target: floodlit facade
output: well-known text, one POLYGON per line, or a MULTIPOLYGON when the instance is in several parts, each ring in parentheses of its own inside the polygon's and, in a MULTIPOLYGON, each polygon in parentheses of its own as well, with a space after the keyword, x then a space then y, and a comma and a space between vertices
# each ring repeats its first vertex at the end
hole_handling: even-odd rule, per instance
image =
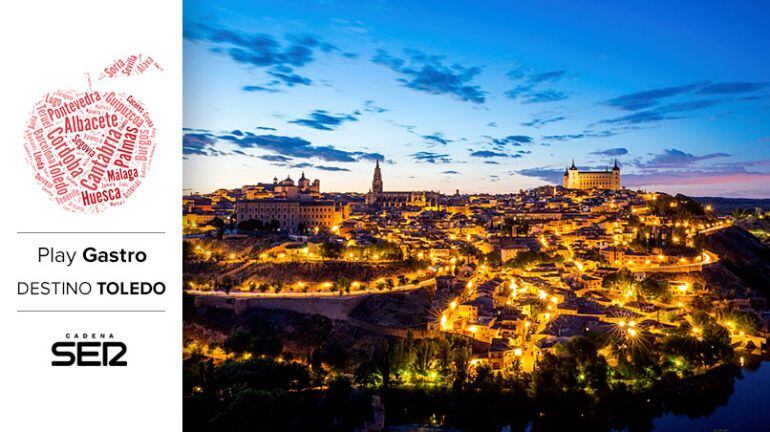
POLYGON ((616 191, 621 189, 621 177, 620 170, 616 159, 612 170, 598 171, 581 171, 575 166, 574 159, 571 167, 565 170, 563 178, 563 187, 570 189, 607 189, 616 191))

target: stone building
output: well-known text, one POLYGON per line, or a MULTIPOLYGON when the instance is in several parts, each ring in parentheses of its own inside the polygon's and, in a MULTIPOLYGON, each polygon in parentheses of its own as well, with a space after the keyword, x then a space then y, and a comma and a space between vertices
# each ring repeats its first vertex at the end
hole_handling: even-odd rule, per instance
POLYGON ((383 191, 383 183, 381 171, 378 160, 375 167, 371 190, 367 195, 366 201, 367 205, 388 208, 419 207, 438 207, 439 204, 440 194, 436 192, 422 191, 383 191))
POLYGON ((295 199, 316 198, 320 196, 320 180, 316 179, 312 181, 306 178, 303 172, 297 183, 288 175, 286 179, 279 181, 277 177, 273 179, 273 183, 259 183, 256 185, 247 185, 242 187, 242 191, 247 199, 276 198, 295 199))
POLYGON ((327 229, 332 229, 350 216, 350 210, 349 205, 329 200, 274 199, 241 200, 237 201, 235 206, 237 220, 241 222, 251 220, 258 220, 265 224, 269 224, 273 220, 277 221, 281 230, 287 232, 297 232, 301 226, 311 230, 317 227, 327 229))
POLYGON ((616 159, 612 170, 598 171, 581 171, 575 166, 574 159, 571 167, 565 170, 563 178, 563 187, 570 189, 607 189, 616 191, 621 189, 621 181, 620 170, 616 159))

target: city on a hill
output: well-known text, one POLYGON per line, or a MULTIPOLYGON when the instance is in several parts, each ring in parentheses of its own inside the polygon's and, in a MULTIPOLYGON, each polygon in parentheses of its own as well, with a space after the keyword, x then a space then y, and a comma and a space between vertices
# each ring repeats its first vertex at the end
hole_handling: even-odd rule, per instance
POLYGON ((319 179, 286 179, 184 197, 185 355, 185 421, 201 430, 242 430, 243 425, 259 425, 255 430, 377 430, 396 425, 492 430, 534 422, 538 427, 623 428, 648 428, 652 418, 667 412, 698 413, 723 403, 740 368, 756 364, 763 356, 769 329, 770 259, 763 207, 727 207, 725 201, 632 190, 621 186, 620 167, 595 172, 565 169, 563 184, 498 195, 385 190, 380 163, 375 164, 370 193, 323 193, 319 179))

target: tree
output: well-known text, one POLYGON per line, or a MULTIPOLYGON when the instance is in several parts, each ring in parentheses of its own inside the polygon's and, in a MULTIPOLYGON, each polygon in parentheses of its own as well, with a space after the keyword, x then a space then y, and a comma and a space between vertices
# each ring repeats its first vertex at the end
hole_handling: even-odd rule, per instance
POLYGON ((275 219, 271 219, 269 223, 266 227, 267 232, 278 232, 280 229, 280 223, 279 221, 275 219))
POLYGON ((226 294, 229 294, 233 286, 233 282, 231 277, 228 275, 224 275, 221 280, 220 284, 223 288, 226 294))
POLYGON ((338 242, 328 241, 322 243, 319 249, 319 253, 322 258, 331 259, 338 259, 341 257, 344 248, 342 244, 338 242))
POLYGON ((361 363, 356 369, 354 373, 354 379, 355 383, 366 388, 374 388, 382 384, 382 376, 375 362, 371 359, 361 363))
POLYGON ((578 391, 577 370, 577 363, 573 357, 560 357, 547 351, 538 362, 532 375, 532 382, 536 396, 540 399, 555 399, 560 397, 565 393, 578 391))
POLYGON ((748 334, 755 335, 761 330, 761 320, 756 314, 748 311, 734 310, 727 314, 726 319, 731 322, 737 331, 743 331, 748 334))
POLYGON ((553 262, 555 258, 553 258, 545 252, 531 251, 525 251, 517 254, 515 258, 508 260, 505 264, 506 267, 519 269, 523 269, 534 266, 541 263, 549 262, 553 262))
POLYGON ((254 344, 251 351, 254 356, 259 356, 263 355, 268 356, 278 356, 283 350, 283 342, 275 328, 268 322, 260 320, 255 320, 249 323, 249 329, 254 339, 254 344))
POLYGON ((434 347, 433 342, 429 339, 423 339, 416 344, 415 351, 415 359, 414 363, 415 371, 421 374, 427 374, 430 369, 434 356, 434 347))
POLYGON ((331 340, 320 346, 320 355, 323 362, 335 369, 339 371, 343 371, 347 364, 349 358, 349 354, 344 346, 338 342, 331 340))
POLYGON ((320 348, 316 346, 309 355, 309 362, 311 369, 315 374, 320 375, 323 371, 323 367, 322 365, 323 361, 320 348))
POLYGON ((342 292, 349 292, 352 282, 349 278, 345 277, 339 277, 334 285, 334 287, 342 292))
POLYGON ((254 231, 260 230, 264 227, 262 221, 254 219, 250 219, 248 220, 239 222, 237 225, 237 229, 241 231, 253 232, 254 231))
POLYGON ((250 331, 238 326, 227 338, 223 343, 223 348, 227 353, 240 354, 248 352, 251 352, 254 346, 254 338, 250 331))
POLYGON ((383 340, 375 346, 372 357, 372 360, 380 372, 382 379, 382 389, 389 389, 390 380, 391 366, 390 345, 387 340, 383 340))
POLYGON ((215 217, 206 224, 208 225, 218 229, 222 229, 224 227, 225 223, 223 220, 218 217, 215 217))
POLYGON ((463 344, 456 347, 453 351, 452 361, 453 365, 454 376, 453 389, 459 390, 464 387, 468 379, 468 374, 472 353, 470 347, 464 344, 463 344))
POLYGON ((497 388, 492 370, 489 365, 485 364, 476 368, 474 377, 469 384, 469 387, 476 391, 490 393, 498 389, 497 388))
POLYGON ((194 252, 193 247, 190 241, 184 240, 183 243, 183 262, 191 262, 197 260, 197 257, 194 252))
POLYGON ((646 277, 639 285, 639 290, 643 296, 666 304, 672 300, 672 294, 666 285, 651 277, 646 277))
POLYGON ((448 376, 451 371, 452 365, 452 347, 449 338, 445 337, 438 339, 436 352, 437 356, 438 366, 444 376, 448 376))

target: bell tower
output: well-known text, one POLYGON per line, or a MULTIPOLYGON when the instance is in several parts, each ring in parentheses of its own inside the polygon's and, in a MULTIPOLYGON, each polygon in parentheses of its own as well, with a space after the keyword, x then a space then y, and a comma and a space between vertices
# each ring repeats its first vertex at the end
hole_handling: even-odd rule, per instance
POLYGON ((372 187, 371 192, 375 195, 380 195, 383 191, 383 184, 380 166, 379 165, 379 160, 377 160, 374 172, 374 175, 372 183, 372 187))

